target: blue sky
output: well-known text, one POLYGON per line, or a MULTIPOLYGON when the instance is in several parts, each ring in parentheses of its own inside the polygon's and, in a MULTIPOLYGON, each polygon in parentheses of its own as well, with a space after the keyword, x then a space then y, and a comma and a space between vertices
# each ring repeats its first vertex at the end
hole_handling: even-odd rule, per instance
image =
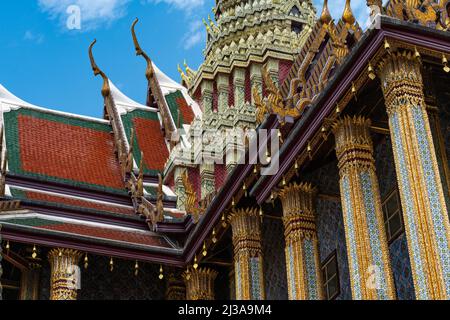
MULTIPOLYGON (((210 14, 215 0, 20 0, 2 0, 0 14, 0 83, 17 96, 31 103, 48 108, 98 117, 102 115, 101 80, 93 77, 87 53, 88 46, 95 37, 98 41, 94 51, 97 63, 115 84, 127 95, 140 102, 145 102, 146 85, 144 60, 135 56, 129 27, 136 16, 140 18, 137 30, 141 45, 163 71, 178 81, 177 64, 186 59, 190 66, 196 69, 203 59, 202 51, 205 43, 204 27, 200 20, 210 14), (69 19, 73 13, 71 5, 77 5, 81 10, 81 29, 68 30, 67 23, 68 19, 72 26, 76 26, 76 20, 69 19)), ((352 8, 362 22, 367 14, 365 0, 352 0, 352 8)), ((338 19, 342 12, 345 0, 330 0, 330 9, 334 18, 338 19)), ((323 0, 314 0, 319 14, 323 0)))

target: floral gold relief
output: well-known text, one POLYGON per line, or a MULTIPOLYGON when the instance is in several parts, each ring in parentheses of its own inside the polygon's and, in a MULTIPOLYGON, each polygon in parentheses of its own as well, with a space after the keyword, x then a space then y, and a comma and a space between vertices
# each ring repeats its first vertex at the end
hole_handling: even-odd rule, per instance
POLYGON ((186 296, 187 300, 215 300, 214 287, 214 283, 218 273, 210 268, 190 268, 189 272, 185 272, 183 276, 185 281, 186 287, 186 296))
POLYGON ((340 175, 340 187, 348 255, 352 292, 353 298, 357 300, 382 300, 395 299, 395 289, 390 262, 387 238, 385 232, 378 181, 375 170, 372 141, 370 134, 370 120, 360 117, 345 117, 337 122, 333 127, 336 143, 336 150, 340 175))
POLYGON ((324 298, 323 287, 320 266, 320 262, 316 223, 315 202, 317 191, 312 185, 303 183, 299 184, 294 183, 280 191, 280 196, 283 208, 283 218, 285 233, 286 249, 285 247, 286 259, 289 300, 316 300, 324 298))
POLYGON ((450 299, 450 226, 447 207, 444 199, 443 182, 438 166, 436 152, 431 133, 431 129, 425 103, 424 88, 421 71, 421 62, 411 51, 394 52, 384 59, 379 66, 379 71, 389 119, 391 137, 404 218, 409 251, 411 256, 411 261, 415 291, 418 299, 450 299))
POLYGON ((77 300, 77 287, 76 270, 78 267, 78 263, 82 255, 82 253, 76 250, 68 249, 54 249, 49 252, 48 257, 51 267, 51 275, 50 300, 77 300))

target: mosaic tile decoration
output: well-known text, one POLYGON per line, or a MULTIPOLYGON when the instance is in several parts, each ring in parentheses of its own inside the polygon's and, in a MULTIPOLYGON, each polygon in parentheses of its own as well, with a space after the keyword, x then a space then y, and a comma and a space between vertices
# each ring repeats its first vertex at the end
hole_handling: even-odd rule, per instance
POLYGON ((425 270, 423 270, 419 247, 418 230, 415 219, 412 199, 410 182, 408 176, 405 156, 403 152, 404 148, 400 133, 400 125, 398 117, 396 113, 390 117, 390 127, 392 128, 394 139, 393 148, 398 160, 400 167, 401 184, 400 191, 402 195, 402 201, 404 201, 404 205, 407 209, 403 216, 406 216, 405 223, 405 228, 409 230, 409 239, 413 248, 417 248, 416 252, 411 253, 413 257, 415 267, 416 281, 418 286, 416 294, 417 298, 426 300, 428 299, 427 286, 425 274, 425 270))
POLYGON ((395 282, 397 295, 397 299, 402 300, 414 300, 416 299, 409 255, 406 237, 404 233, 391 243, 389 247, 391 262, 392 269, 395 282))
POLYGON ((288 300, 288 292, 287 275, 286 271, 280 272, 280 270, 287 270, 285 254, 284 228, 281 220, 265 219, 262 225, 262 241, 264 272, 264 284, 266 296, 264 297, 268 300, 288 300))

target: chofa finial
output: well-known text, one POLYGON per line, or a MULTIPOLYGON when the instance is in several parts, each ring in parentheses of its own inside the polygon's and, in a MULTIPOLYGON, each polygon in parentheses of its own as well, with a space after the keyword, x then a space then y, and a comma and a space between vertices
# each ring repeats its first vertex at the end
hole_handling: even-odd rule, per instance
POLYGON ((152 62, 148 55, 141 48, 136 35, 135 28, 135 27, 139 20, 140 19, 136 18, 132 25, 131 30, 134 44, 137 56, 141 56, 147 61, 146 77, 149 82, 150 80, 153 75, 153 69, 152 62))
POLYGON ((89 56, 91 64, 91 66, 95 76, 101 75, 104 81, 102 89, 102 95, 105 99, 110 93, 110 91, 109 80, 105 73, 99 68, 95 61, 92 51, 93 47, 96 43, 96 39, 94 39, 94 41, 90 44, 89 49, 89 56))
POLYGON ((329 24, 332 20, 331 14, 330 14, 328 6, 328 0, 324 0, 323 9, 321 14, 320 21, 324 24, 329 24))
POLYGON ((351 0, 346 0, 346 2, 344 10, 342 17, 342 20, 347 24, 351 25, 355 24, 356 20, 356 18, 355 18, 351 8, 351 0))

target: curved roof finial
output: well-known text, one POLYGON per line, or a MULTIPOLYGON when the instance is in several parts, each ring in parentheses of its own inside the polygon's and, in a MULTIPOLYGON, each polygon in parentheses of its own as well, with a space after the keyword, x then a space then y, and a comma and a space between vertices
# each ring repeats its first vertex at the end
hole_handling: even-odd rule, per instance
POLYGON ((330 23, 332 20, 331 14, 330 14, 328 6, 328 0, 324 0, 323 8, 320 19, 321 22, 326 25, 330 23))
POLYGON ((153 75, 153 69, 152 62, 148 55, 141 48, 136 35, 135 28, 135 27, 139 20, 140 19, 136 18, 132 25, 131 30, 134 44, 137 56, 141 56, 147 61, 146 77, 149 82, 150 80, 153 75))
POLYGON ((90 44, 89 49, 89 56, 91 64, 91 66, 95 76, 101 75, 104 81, 102 89, 102 94, 104 98, 108 96, 110 92, 109 80, 105 73, 98 67, 95 61, 92 51, 94 45, 95 45, 97 41, 95 38, 94 41, 90 44))
POLYGON ((345 8, 342 16, 342 20, 347 24, 351 25, 355 24, 356 20, 356 19, 353 14, 351 7, 351 2, 350 0, 346 0, 345 8))

